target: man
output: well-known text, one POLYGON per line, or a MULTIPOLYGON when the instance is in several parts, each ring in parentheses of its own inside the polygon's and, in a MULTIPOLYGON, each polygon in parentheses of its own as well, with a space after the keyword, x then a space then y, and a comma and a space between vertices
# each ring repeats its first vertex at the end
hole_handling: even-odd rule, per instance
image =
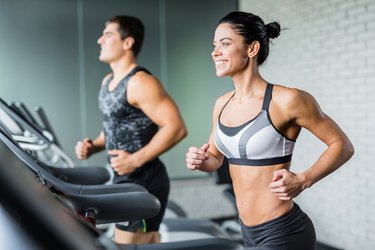
POLYGON ((157 157, 172 147, 187 135, 187 131, 176 105, 164 89, 161 83, 145 69, 139 66, 136 59, 141 48, 144 34, 144 28, 142 23, 139 19, 129 16, 117 16, 107 21, 103 34, 97 41, 101 48, 99 59, 111 67, 112 73, 106 76, 103 80, 99 96, 99 106, 103 116, 103 130, 95 140, 85 139, 77 143, 75 149, 77 157, 82 160, 86 159, 95 153, 106 150, 110 164, 114 171, 114 183, 132 182, 143 186, 161 201, 161 209, 158 215, 153 218, 146 220, 116 224, 114 240, 118 243, 154 243, 159 242, 158 229, 165 211, 169 190, 169 179, 165 167, 157 157))

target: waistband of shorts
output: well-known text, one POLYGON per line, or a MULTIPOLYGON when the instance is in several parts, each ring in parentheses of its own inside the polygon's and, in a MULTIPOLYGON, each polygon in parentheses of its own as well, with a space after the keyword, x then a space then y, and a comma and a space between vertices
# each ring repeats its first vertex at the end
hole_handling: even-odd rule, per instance
POLYGON ((243 223, 241 219, 239 217, 239 220, 242 226, 249 230, 258 230, 258 229, 267 227, 283 221, 287 219, 288 219, 288 217, 292 216, 296 213, 303 213, 297 203, 293 202, 293 206, 290 210, 283 214, 275 218, 260 224, 252 226, 247 226, 243 223))
POLYGON ((141 171, 140 172, 149 170, 150 169, 160 168, 160 167, 164 166, 163 162, 158 158, 157 158, 153 159, 154 160, 148 162, 137 169, 137 170, 141 171))

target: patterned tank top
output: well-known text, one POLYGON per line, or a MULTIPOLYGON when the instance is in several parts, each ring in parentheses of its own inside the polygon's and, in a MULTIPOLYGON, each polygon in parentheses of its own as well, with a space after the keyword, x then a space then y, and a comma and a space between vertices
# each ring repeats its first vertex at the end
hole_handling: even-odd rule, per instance
POLYGON ((133 153, 137 151, 146 145, 158 131, 158 126, 149 118, 144 114, 142 110, 129 104, 127 98, 127 86, 130 78, 139 71, 144 71, 150 74, 150 72, 140 66, 136 66, 130 73, 121 80, 114 90, 110 91, 108 88, 113 76, 110 77, 101 88, 98 99, 99 99, 99 107, 103 117, 103 129, 105 137, 106 150, 118 149, 133 153))

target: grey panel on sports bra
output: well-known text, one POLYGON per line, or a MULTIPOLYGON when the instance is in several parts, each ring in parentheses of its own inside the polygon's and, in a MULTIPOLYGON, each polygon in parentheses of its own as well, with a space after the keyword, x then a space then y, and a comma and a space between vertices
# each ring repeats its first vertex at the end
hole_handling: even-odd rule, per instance
POLYGON ((215 133, 215 143, 216 145, 225 156, 229 158, 234 158, 234 157, 227 148, 222 142, 220 138, 217 133, 216 131, 215 133))
POLYGON ((259 131, 270 124, 267 118, 267 114, 265 111, 261 111, 261 112, 254 122, 243 134, 240 139, 239 144, 239 148, 240 158, 246 159, 248 158, 246 148, 247 143, 250 138, 259 131))

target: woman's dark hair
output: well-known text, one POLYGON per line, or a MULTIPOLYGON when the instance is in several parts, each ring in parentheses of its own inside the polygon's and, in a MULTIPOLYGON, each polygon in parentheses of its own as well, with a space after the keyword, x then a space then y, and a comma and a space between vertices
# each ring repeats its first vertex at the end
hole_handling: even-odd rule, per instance
POLYGON ((224 17, 220 20, 219 24, 228 23, 239 35, 243 36, 244 40, 246 44, 250 44, 254 41, 258 41, 260 44, 260 48, 258 53, 257 62, 258 66, 264 63, 269 53, 269 46, 270 40, 278 37, 280 33, 280 24, 277 22, 272 22, 265 25, 262 19, 258 16, 251 13, 243 12, 239 11, 235 11, 230 13, 224 17))
POLYGON ((119 26, 119 32, 121 36, 121 39, 124 39, 128 37, 133 37, 135 41, 134 40, 133 51, 135 56, 137 57, 141 49, 144 37, 144 33, 145 31, 143 23, 138 18, 131 16, 126 16, 120 15, 112 18, 107 21, 106 24, 107 25, 110 23, 117 23, 119 26))

